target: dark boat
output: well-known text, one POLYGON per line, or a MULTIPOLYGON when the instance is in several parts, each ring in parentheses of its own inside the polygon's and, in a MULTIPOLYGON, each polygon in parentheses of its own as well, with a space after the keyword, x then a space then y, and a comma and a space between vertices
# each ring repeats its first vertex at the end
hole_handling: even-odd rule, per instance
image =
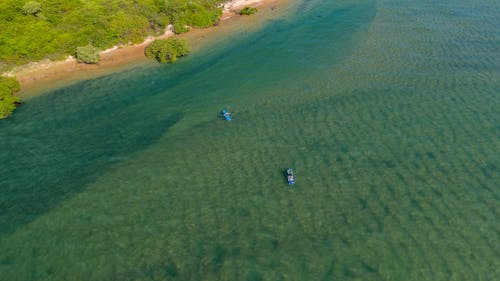
POLYGON ((289 185, 294 185, 295 183, 295 177, 293 171, 293 169, 292 168, 288 168, 286 171, 287 177, 287 181, 289 185))

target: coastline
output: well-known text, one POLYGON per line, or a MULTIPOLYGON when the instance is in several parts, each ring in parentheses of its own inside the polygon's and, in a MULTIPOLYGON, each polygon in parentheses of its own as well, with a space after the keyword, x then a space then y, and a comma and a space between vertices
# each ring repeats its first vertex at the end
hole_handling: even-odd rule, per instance
MULTIPOLYGON (((65 60, 58 61, 44 60, 23 65, 1 74, 6 76, 15 77, 19 82, 22 90, 15 95, 22 96, 30 96, 30 92, 52 88, 54 83, 64 80, 69 83, 110 73, 115 70, 143 62, 149 61, 144 54, 146 47, 152 40, 168 38, 175 35, 170 24, 161 36, 149 36, 141 43, 132 45, 118 46, 113 47, 100 52, 101 58, 100 62, 96 64, 90 64, 78 63, 74 57, 70 56, 65 60), (39 86, 45 84, 45 86, 40 88, 39 86)), ((219 26, 225 24, 227 20, 241 16, 236 11, 247 6, 259 8, 271 7, 282 0, 231 0, 224 4, 223 9, 223 13, 220 18, 220 23, 214 26, 202 29, 194 29, 186 34, 192 33, 192 31, 201 31, 202 33, 211 32, 219 26)))

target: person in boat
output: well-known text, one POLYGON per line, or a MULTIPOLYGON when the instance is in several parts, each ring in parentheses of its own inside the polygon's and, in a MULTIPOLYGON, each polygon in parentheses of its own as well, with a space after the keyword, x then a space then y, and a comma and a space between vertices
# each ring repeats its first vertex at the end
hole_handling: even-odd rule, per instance
POLYGON ((295 181, 293 171, 291 168, 288 168, 286 172, 287 172, 287 180, 290 185, 293 185, 295 181))
POLYGON ((231 118, 231 113, 224 109, 221 112, 221 116, 227 121, 231 121, 232 117, 231 118))

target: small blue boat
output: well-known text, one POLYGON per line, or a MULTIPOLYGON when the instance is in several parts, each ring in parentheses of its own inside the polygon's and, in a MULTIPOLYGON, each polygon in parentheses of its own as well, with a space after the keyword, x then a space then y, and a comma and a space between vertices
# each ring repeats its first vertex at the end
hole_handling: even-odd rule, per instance
POLYGON ((293 169, 292 168, 288 168, 286 171, 287 177, 287 181, 289 185, 294 185, 295 183, 295 177, 293 171, 293 169))
POLYGON ((225 109, 224 108, 221 112, 222 117, 227 121, 231 121, 232 119, 231 114, 225 109))

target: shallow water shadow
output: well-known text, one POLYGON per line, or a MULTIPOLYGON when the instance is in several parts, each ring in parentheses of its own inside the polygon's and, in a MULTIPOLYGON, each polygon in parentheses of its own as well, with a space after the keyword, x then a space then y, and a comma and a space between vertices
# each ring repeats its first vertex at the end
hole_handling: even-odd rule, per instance
POLYGON ((109 167, 152 145, 173 126, 183 118, 183 112, 171 112, 164 115, 144 110, 149 105, 138 103, 115 103, 116 96, 100 90, 91 91, 87 87, 91 88, 97 84, 84 82, 62 90, 46 95, 24 105, 13 119, 0 123, 0 161, 2 165, 0 172, 0 234, 8 233, 29 222, 53 208, 66 199, 83 190, 109 167), (76 100, 74 104, 66 103, 68 98, 76 100), (84 92, 85 98, 73 91, 84 92))

